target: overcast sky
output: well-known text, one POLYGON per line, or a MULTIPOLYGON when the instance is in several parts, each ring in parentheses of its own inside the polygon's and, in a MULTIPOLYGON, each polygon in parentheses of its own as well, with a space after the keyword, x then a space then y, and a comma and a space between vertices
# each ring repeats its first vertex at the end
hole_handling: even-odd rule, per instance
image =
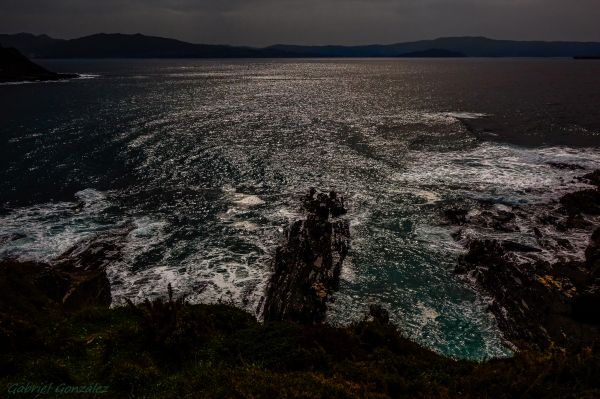
POLYGON ((387 43, 444 36, 480 35, 494 38, 556 40, 579 40, 600 41, 600 0, 267 0, 0 0, 0 33, 28 32, 49 34, 54 37, 71 38, 101 32, 141 33, 175 38, 198 43, 216 43, 258 45, 281 43, 312 44, 350 44, 387 43))

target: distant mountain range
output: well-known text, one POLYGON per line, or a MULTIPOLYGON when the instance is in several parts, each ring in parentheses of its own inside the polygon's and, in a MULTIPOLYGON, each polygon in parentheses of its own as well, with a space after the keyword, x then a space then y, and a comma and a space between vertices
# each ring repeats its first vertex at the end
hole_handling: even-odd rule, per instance
POLYGON ((457 58, 466 57, 466 55, 459 52, 441 49, 428 49, 428 50, 408 52, 400 55, 397 57, 412 58, 457 58))
POLYGON ((29 57, 40 58, 274 58, 297 57, 489 57, 592 57, 600 55, 600 42, 556 42, 496 40, 483 37, 452 37, 384 45, 342 46, 331 45, 323 46, 309 46, 280 44, 263 48, 220 45, 194 44, 173 39, 133 34, 98 34, 70 40, 55 39, 48 36, 21 33, 17 34, 0 34, 0 45, 7 47, 15 47, 29 57))

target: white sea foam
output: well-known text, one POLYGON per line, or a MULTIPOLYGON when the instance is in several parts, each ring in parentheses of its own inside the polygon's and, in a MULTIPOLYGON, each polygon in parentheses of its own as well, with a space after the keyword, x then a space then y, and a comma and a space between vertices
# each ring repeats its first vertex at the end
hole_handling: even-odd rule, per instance
POLYGON ((254 231, 258 229, 259 227, 258 225, 249 221, 236 221, 231 225, 235 228, 239 230, 248 231, 254 231))
POLYGON ((63 83, 75 80, 81 80, 92 79, 96 78, 101 75, 89 74, 79 74, 79 76, 73 78, 63 79, 51 80, 29 81, 2 82, 0 82, 0 86, 10 86, 17 85, 32 84, 63 83))
POLYGON ((425 113, 420 116, 429 123, 433 122, 436 123, 451 124, 455 123, 462 119, 475 119, 482 118, 488 115, 483 113, 463 112, 440 112, 436 113, 425 113))
POLYGON ((429 187, 434 187, 442 192, 460 190, 471 195, 505 197, 515 200, 524 200, 528 202, 544 201, 548 196, 556 197, 583 184, 572 179, 581 174, 581 170, 563 170, 551 167, 550 162, 572 163, 590 170, 600 167, 600 149, 583 149, 576 151, 562 147, 531 149, 489 143, 485 143, 469 151, 433 152, 422 151, 415 153, 412 161, 408 165, 407 170, 398 172, 390 178, 402 185, 429 187))
POLYGON ((81 80, 94 79, 99 77, 102 75, 96 74, 78 74, 80 75, 76 78, 75 79, 81 80))
POLYGON ((420 315, 417 320, 418 320, 422 327, 427 324, 432 323, 439 317, 439 313, 434 309, 419 301, 416 306, 420 313, 420 315))
POLYGON ((112 222, 103 218, 100 213, 111 204, 107 199, 106 194, 92 189, 87 189, 74 194, 80 202, 56 202, 40 204, 28 207, 14 209, 7 214, 0 216, 0 235, 9 235, 16 234, 23 237, 17 240, 9 241, 0 246, 0 257, 16 257, 20 259, 30 259, 46 261, 61 254, 79 241, 111 228, 112 222))
POLYGON ((236 193, 234 198, 235 198, 233 202, 237 205, 241 207, 252 207, 262 205, 265 203, 259 196, 253 195, 248 195, 240 193, 236 193))
POLYGON ((8 86, 17 85, 30 84, 39 83, 41 82, 31 81, 18 81, 16 82, 0 82, 0 86, 8 86))

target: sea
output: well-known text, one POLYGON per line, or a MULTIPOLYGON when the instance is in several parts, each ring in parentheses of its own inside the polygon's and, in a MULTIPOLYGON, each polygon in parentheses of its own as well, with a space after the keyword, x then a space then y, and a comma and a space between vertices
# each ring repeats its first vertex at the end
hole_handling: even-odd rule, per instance
POLYGON ((349 208, 352 246, 342 273, 341 285, 328 309, 328 323, 341 326, 364 319, 370 303, 382 304, 404 335, 450 357, 481 360, 512 355, 488 308, 491 299, 453 272, 458 258, 466 250, 453 239, 454 228, 443 221, 442 208, 467 201, 486 201, 507 206, 550 203, 579 184, 575 177, 600 166, 600 61, 562 59, 465 59, 107 60, 37 60, 54 71, 81 73, 78 79, 56 82, 0 85, 0 258, 48 261, 85 239, 127 227, 122 261, 111 264, 108 271, 115 307, 127 299, 134 301, 167 296, 167 284, 191 303, 232 303, 260 318, 260 305, 271 270, 275 248, 281 244, 287 224, 302 217, 299 198, 311 188, 342 193, 349 208), (579 168, 555 167, 562 162, 579 168))

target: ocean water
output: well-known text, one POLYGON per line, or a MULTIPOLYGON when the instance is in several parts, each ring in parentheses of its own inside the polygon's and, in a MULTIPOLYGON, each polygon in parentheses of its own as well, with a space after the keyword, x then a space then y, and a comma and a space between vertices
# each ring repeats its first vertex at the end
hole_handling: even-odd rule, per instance
POLYGON ((71 81, 0 86, 0 258, 50 260, 82 239, 123 226, 132 226, 125 240, 124 260, 108 269, 115 303, 165 295, 168 282, 191 302, 229 301, 256 314, 270 272, 269 262, 287 224, 300 216, 299 197, 311 187, 342 192, 350 208, 352 249, 328 317, 331 323, 342 325, 363 318, 370 303, 382 303, 406 335, 442 353, 459 358, 484 359, 512 354, 486 307, 490 301, 452 273, 461 248, 451 237, 452 230, 439 218, 442 206, 467 199, 484 199, 508 205, 549 202, 580 184, 572 179, 586 171, 554 168, 549 162, 573 163, 589 170, 600 167, 600 117, 595 107, 600 103, 600 63, 565 60, 467 60, 123 60, 43 61, 51 69, 85 74, 84 78, 71 81))

